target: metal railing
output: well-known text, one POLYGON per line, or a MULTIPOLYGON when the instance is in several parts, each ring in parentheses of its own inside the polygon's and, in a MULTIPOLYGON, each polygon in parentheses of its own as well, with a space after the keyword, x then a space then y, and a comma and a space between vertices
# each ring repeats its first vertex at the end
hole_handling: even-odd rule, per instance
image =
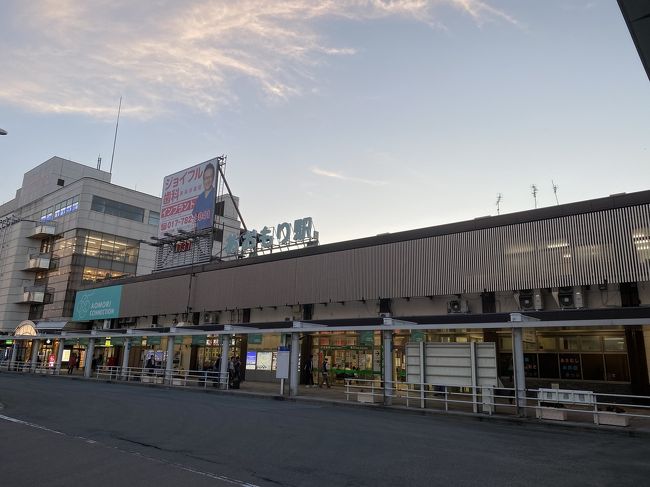
POLYGON ((12 363, 10 360, 0 361, 0 370, 19 372, 31 372, 40 374, 55 375, 59 375, 60 371, 55 364, 50 365, 49 362, 40 362, 33 366, 31 360, 23 361, 16 361, 12 363))
MULTIPOLYGON (((510 387, 476 386, 388 381, 373 379, 345 378, 344 393, 346 400, 449 412, 461 412, 494 415, 515 415, 553 421, 592 422, 597 425, 628 426, 631 422, 650 427, 650 396, 645 396, 556 389, 529 389, 518 391, 510 387)), ((92 372, 92 378, 98 380, 109 380, 187 388, 209 388, 229 389, 229 374, 210 370, 167 370, 163 368, 100 366, 92 372)), ((0 362, 0 370, 48 375, 63 375, 67 373, 67 366, 58 367, 49 363, 38 363, 33 366, 31 361, 15 361, 5 360, 0 362)))
POLYGON ((592 422, 597 425, 628 426, 631 420, 641 421, 650 426, 650 396, 601 393, 590 391, 573 391, 546 389, 528 389, 521 391, 506 387, 478 386, 400 382, 349 378, 345 380, 345 396, 347 401, 354 400, 364 403, 375 403, 412 408, 479 413, 491 415, 496 414, 535 417, 542 420, 592 422))
POLYGON ((124 368, 117 366, 100 366, 94 371, 93 378, 100 380, 121 380, 129 382, 138 382, 142 384, 154 384, 165 385, 173 387, 188 387, 201 388, 216 387, 220 389, 229 389, 229 378, 228 373, 223 373, 211 370, 167 370, 162 368, 130 367, 124 368))

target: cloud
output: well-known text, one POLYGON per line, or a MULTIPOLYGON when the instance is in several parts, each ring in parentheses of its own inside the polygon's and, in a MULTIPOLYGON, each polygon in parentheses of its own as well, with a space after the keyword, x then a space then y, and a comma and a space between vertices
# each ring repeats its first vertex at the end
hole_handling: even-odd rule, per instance
POLYGON ((356 183, 360 183, 368 185, 377 186, 383 186, 388 184, 388 181, 375 180, 371 180, 347 176, 339 173, 318 168, 314 167, 315 168, 311 168, 311 172, 316 175, 348 182, 356 183))
POLYGON ((189 107, 197 112, 210 113, 237 102, 244 87, 252 87, 267 101, 280 101, 314 91, 313 68, 334 56, 350 56, 355 54, 354 46, 339 46, 319 32, 319 20, 371 21, 392 17, 406 18, 440 27, 439 8, 448 5, 468 15, 478 24, 495 21, 517 24, 514 18, 480 0, 303 0, 274 1, 262 0, 185 1, 157 0, 136 3, 130 0, 44 0, 33 2, 14 1, 4 5, 0 28, 0 65, 12 68, 3 71, 0 101, 39 112, 74 113, 99 118, 114 118, 117 98, 125 94, 124 115, 145 118, 173 110, 176 105, 189 107))

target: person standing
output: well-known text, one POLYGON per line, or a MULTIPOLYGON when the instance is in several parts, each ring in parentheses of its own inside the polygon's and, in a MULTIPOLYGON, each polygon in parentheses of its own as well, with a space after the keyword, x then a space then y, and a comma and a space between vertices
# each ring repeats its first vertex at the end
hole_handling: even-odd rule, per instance
POLYGON ((310 355, 309 359, 308 360, 305 364, 304 369, 306 377, 306 385, 308 388, 311 387, 315 387, 314 381, 313 378, 313 355, 310 355))
POLYGON ((330 388, 329 377, 329 367, 328 360, 326 357, 323 361, 322 368, 321 366, 322 378, 321 382, 319 385, 320 388, 322 388, 323 384, 327 384, 327 388, 330 388))
POLYGON ((72 353, 69 360, 68 365, 68 375, 72 374, 73 371, 77 363, 77 358, 76 354, 72 353))

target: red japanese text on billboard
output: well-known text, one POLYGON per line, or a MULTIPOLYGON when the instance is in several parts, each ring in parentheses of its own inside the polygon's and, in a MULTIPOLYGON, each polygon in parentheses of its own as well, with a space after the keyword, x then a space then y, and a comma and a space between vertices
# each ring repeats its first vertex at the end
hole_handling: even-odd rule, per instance
POLYGON ((159 230, 159 238, 165 237, 165 233, 176 234, 180 230, 191 232, 206 230, 211 228, 213 223, 216 200, 217 159, 212 159, 171 175, 165 177, 163 183, 159 230))

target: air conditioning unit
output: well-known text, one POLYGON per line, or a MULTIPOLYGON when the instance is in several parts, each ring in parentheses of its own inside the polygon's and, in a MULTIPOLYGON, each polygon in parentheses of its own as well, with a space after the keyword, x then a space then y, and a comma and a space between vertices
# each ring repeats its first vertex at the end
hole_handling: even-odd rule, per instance
POLYGON ((527 289, 519 291, 519 303, 520 309, 524 311, 541 310, 543 309, 543 300, 542 295, 540 289, 527 289))
POLYGON ((451 300, 447 302, 447 313, 468 313, 469 311, 468 304, 466 300, 458 299, 454 299, 456 300, 451 300))
POLYGON ((558 300, 559 306, 563 309, 576 309, 576 304, 574 298, 574 287, 559 287, 558 290, 558 300))

